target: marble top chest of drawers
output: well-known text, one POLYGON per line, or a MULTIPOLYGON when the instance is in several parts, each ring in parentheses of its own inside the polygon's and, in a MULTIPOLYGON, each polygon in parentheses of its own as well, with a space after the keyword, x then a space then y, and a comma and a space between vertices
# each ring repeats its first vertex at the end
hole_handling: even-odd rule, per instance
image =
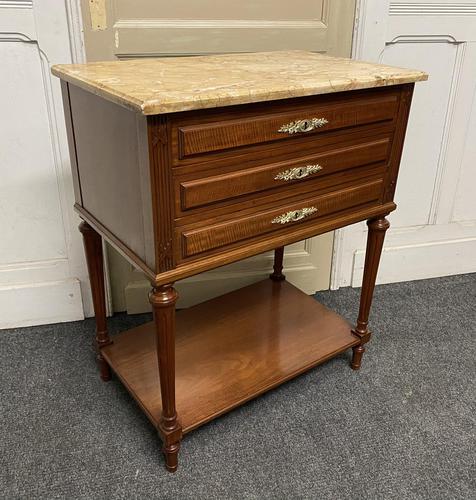
POLYGON ((366 325, 389 211, 396 209, 393 200, 414 82, 427 79, 422 72, 334 58, 304 51, 127 61, 54 66, 52 72, 62 79, 77 209, 80 214, 96 313, 98 358, 103 379, 108 380, 113 369, 160 432, 168 470, 174 471, 182 434, 347 349, 353 348, 352 368, 358 369, 370 334, 366 325), (369 235, 359 318, 355 327, 287 283, 282 272, 283 246, 362 220, 368 220, 369 235), (145 272, 152 284, 150 297, 155 321, 113 338, 107 334, 101 242, 103 236, 133 264, 145 272), (276 262, 270 279, 176 314, 174 281, 274 248, 276 262))

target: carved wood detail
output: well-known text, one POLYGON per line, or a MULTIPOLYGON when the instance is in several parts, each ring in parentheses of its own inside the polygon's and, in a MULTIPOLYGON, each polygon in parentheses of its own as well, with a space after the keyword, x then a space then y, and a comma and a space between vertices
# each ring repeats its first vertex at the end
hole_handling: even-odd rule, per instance
POLYGON ((149 145, 150 174, 152 195, 153 215, 155 239, 155 269, 157 273, 173 269, 175 265, 172 246, 173 232, 173 189, 171 169, 169 158, 168 124, 166 116, 156 115, 147 118, 149 145))

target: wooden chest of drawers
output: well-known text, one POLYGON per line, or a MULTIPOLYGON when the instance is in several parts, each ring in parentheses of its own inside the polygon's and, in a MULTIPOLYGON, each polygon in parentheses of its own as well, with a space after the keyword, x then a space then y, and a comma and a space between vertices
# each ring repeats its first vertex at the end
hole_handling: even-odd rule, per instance
POLYGON ((398 141, 394 145, 394 137, 399 121, 405 121, 405 106, 400 107, 404 89, 385 88, 361 92, 304 98, 238 107, 231 112, 227 109, 182 114, 172 117, 169 127, 173 184, 175 260, 177 264, 232 249, 247 241, 280 236, 285 233, 290 235, 289 227, 295 225, 299 233, 306 229, 313 233, 317 224, 321 224, 337 213, 350 214, 358 209, 374 207, 391 200, 393 196, 384 194, 390 180, 392 146, 397 150, 394 161, 398 161, 398 141), (293 131, 292 126, 300 121, 305 123, 304 131, 293 131), (313 128, 312 119, 322 121, 313 128))
POLYGON ((384 216, 396 208, 393 199, 414 82, 427 78, 423 73, 329 58, 310 53, 293 52, 234 56, 214 56, 218 66, 234 61, 242 80, 233 80, 235 72, 215 78, 223 82, 212 92, 200 70, 200 58, 123 62, 54 67, 53 72, 62 78, 77 207, 81 218, 96 313, 98 357, 103 378, 107 381, 113 368, 157 428, 163 440, 168 470, 175 470, 182 434, 346 349, 353 347, 352 367, 358 370, 369 334, 367 323, 380 253, 388 223, 384 216), (359 318, 355 328, 285 282, 281 267, 285 245, 366 219, 369 223, 369 239, 359 318), (147 274, 153 286, 150 299, 154 312, 154 323, 110 339, 106 327, 102 270, 101 237, 108 239, 128 260, 147 274), (178 313, 175 326, 176 293, 172 285, 174 281, 275 248, 275 264, 272 279, 178 313), (197 80, 174 92, 183 63, 197 69, 197 80), (269 81, 260 82, 253 71, 260 62, 271 64, 269 81), (275 71, 288 75, 284 81, 274 78, 275 71), (297 74, 305 70, 307 81, 297 74))

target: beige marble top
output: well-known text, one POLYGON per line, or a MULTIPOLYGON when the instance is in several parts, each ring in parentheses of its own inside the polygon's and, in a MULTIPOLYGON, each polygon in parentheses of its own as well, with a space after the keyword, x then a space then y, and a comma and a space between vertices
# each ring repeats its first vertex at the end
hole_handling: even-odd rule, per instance
POLYGON ((407 83, 426 80, 428 75, 421 71, 393 67, 341 58, 336 58, 305 51, 281 51, 256 53, 214 55, 210 56, 143 59, 52 66, 53 74, 71 83, 112 101, 147 115, 256 102, 407 83))

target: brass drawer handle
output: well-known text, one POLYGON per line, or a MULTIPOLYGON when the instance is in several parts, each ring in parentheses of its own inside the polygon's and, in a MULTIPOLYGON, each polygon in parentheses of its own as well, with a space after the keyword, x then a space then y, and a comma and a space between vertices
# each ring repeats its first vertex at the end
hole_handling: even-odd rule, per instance
POLYGON ((306 207, 301 209, 297 210, 290 211, 279 216, 275 218, 270 222, 273 224, 284 224, 301 220, 318 211, 317 207, 306 207))
POLYGON ((323 127, 325 125, 329 123, 327 119, 323 118, 310 118, 312 119, 297 120, 281 126, 278 132, 291 134, 309 132, 317 128, 323 127))
POLYGON ((292 180, 301 179, 318 172, 324 168, 317 164, 315 165, 310 165, 303 167, 298 167, 289 169, 282 172, 278 173, 274 179, 277 180, 283 180, 287 181, 292 180))

